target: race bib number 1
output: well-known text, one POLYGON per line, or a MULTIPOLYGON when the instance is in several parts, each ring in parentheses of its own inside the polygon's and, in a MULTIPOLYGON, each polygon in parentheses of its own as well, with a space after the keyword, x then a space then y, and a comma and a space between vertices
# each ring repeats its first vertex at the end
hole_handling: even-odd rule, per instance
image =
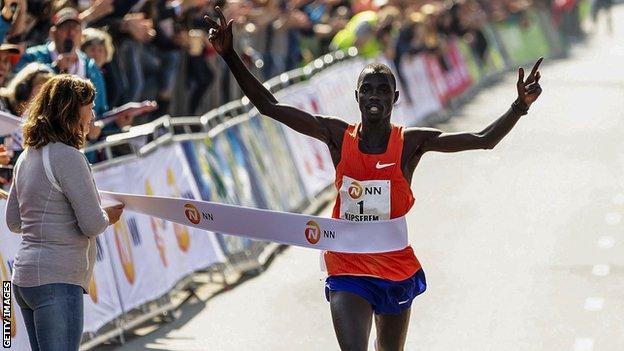
POLYGON ((351 221, 373 221, 390 219, 390 180, 377 180, 359 181, 343 175, 343 182, 340 191, 340 218, 351 221))

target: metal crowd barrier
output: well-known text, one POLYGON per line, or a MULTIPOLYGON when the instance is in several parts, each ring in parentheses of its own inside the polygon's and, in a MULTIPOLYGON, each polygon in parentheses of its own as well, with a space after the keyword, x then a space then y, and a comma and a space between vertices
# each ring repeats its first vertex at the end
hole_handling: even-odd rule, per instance
MULTIPOLYGON (((84 149, 84 153, 97 152, 101 159, 93 164, 93 169, 98 170, 113 165, 119 164, 147 154, 161 145, 174 141, 180 141, 200 139, 213 136, 233 125, 249 118, 249 113, 253 107, 248 98, 244 97, 225 104, 212 110, 201 116, 185 117, 171 117, 166 115, 146 124, 132 127, 126 132, 109 136, 103 141, 90 146, 84 149), (130 151, 125 153, 114 150, 123 146, 130 151)), ((339 51, 326 55, 313 61, 304 67, 287 72, 268 80, 264 85, 273 93, 308 79, 319 72, 337 63, 357 57, 357 48, 351 48, 345 52, 339 51)))

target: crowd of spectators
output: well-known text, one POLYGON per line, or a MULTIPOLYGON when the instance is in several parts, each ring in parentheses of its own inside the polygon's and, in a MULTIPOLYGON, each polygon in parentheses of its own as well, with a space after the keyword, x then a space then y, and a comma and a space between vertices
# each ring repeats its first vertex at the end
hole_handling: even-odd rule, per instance
MULTIPOLYGON (((89 79, 96 86, 95 119, 105 118, 107 111, 131 102, 156 101, 155 105, 96 124, 89 135, 89 141, 94 142, 134 124, 143 123, 164 114, 177 115, 198 115, 240 96, 240 91, 207 40, 208 27, 203 18, 204 13, 215 17, 214 6, 221 6, 226 17, 235 19, 236 48, 245 61, 261 79, 267 79, 308 62, 330 50, 356 46, 364 56, 383 54, 398 64, 403 56, 425 51, 442 57, 448 37, 463 36, 471 45, 478 59, 484 59, 487 45, 482 28, 488 21, 503 21, 509 16, 520 16, 529 6, 541 6, 549 10, 575 0, 226 0, 0 0, 0 109, 18 116, 25 115, 28 102, 47 79, 58 73, 70 73, 89 79)), ((13 160, 21 148, 19 132, 6 138, 0 148, 0 164, 8 158, 13 160)))

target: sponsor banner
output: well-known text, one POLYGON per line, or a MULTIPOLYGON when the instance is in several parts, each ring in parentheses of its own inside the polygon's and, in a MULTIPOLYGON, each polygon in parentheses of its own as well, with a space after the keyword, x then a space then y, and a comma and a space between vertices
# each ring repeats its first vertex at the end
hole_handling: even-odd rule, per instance
MULTIPOLYGON (((401 61, 402 68, 407 84, 412 103, 410 107, 412 116, 407 124, 412 125, 418 124, 425 117, 442 109, 441 101, 436 92, 435 81, 428 78, 427 71, 427 58, 423 55, 415 55, 409 58, 406 58, 401 61)), ((409 92, 403 91, 404 94, 409 92)))
MULTIPOLYGON (((153 222, 149 217, 124 209, 124 213, 117 223, 109 227, 104 234, 110 258, 113 263, 113 270, 121 301, 122 310, 128 311, 144 303, 159 297, 170 288, 170 270, 174 269, 171 263, 171 251, 176 247, 176 243, 170 243, 166 236, 175 235, 165 228, 166 222, 158 220, 153 222)), ((136 177, 136 168, 132 162, 97 172, 95 177, 98 188, 116 191, 142 191, 148 193, 153 192, 153 186, 150 180, 141 182, 136 177)))
POLYGON ((246 161, 237 133, 231 130, 234 128, 229 128, 215 139, 215 147, 218 153, 222 155, 226 160, 231 172, 233 180, 238 196, 238 200, 237 204, 242 206, 259 207, 259 202, 256 197, 259 191, 254 191, 254 187, 249 170, 249 166, 246 161))
MULTIPOLYGON (((205 268, 216 262, 221 262, 225 259, 214 234, 190 228, 180 224, 140 214, 127 209, 118 223, 110 227, 105 234, 106 242, 113 265, 114 274, 122 301, 122 310, 127 311, 163 295, 177 283, 180 279, 194 271, 205 268)), ((181 146, 176 144, 162 147, 156 151, 134 162, 109 168, 94 174, 99 189, 138 193, 138 194, 172 196, 182 198, 199 198, 199 191, 193 183, 190 169, 186 163, 181 146)))
MULTIPOLYGON (((224 150, 230 150, 229 144, 220 136, 214 139, 208 139, 192 141, 192 150, 186 153, 187 155, 192 154, 199 166, 198 181, 199 186, 205 189, 202 193, 202 198, 223 203, 235 204, 243 202, 248 202, 251 204, 255 202, 253 198, 249 197, 245 190, 241 191, 237 191, 237 179, 240 184, 245 181, 244 176, 236 170, 231 168, 224 150), (220 150, 217 149, 217 144, 220 150)), ((249 239, 218 234, 218 240, 226 255, 233 255, 243 251, 251 245, 251 241, 249 239)))
POLYGON ((350 122, 360 121, 360 116, 359 107, 355 99, 354 93, 357 87, 357 79, 361 70, 362 70, 367 62, 362 59, 353 59, 346 62, 336 64, 313 76, 309 80, 315 94, 318 98, 318 110, 320 114, 338 117, 350 122))
MULTIPOLYGON (((205 143, 208 147, 211 156, 216 164, 216 168, 220 170, 221 176, 228 192, 234 195, 228 199, 230 204, 237 204, 247 206, 255 206, 255 202, 250 193, 239 187, 245 179, 241 172, 238 170, 229 141, 225 133, 220 133, 211 140, 206 140, 205 143)), ((242 251, 250 247, 252 243, 250 239, 224 235, 222 239, 227 252, 231 254, 242 251)))
POLYGON ((455 98, 467 90, 472 84, 472 80, 468 71, 467 63, 466 62, 457 43, 458 39, 454 38, 448 42, 446 49, 446 58, 452 68, 448 71, 446 77, 450 91, 449 93, 451 98, 455 98))
POLYGON ((278 188, 280 185, 280 173, 276 170, 272 159, 267 149, 267 144, 263 143, 260 134, 263 132, 258 123, 259 122, 252 123, 253 120, 261 117, 255 114, 250 120, 243 122, 238 125, 238 131, 242 145, 247 152, 248 160, 251 165, 253 170, 254 178, 262 192, 265 202, 266 208, 278 210, 286 210, 282 205, 278 188))
POLYGON ((204 140, 189 142, 192 148, 184 153, 188 156, 193 155, 198 165, 199 170, 197 179, 203 198, 226 203, 236 203, 238 199, 232 179, 225 176, 231 171, 220 169, 213 143, 209 138, 204 140))
POLYGON ((388 220, 378 220, 373 216, 361 215, 348 221, 307 215, 250 208, 196 200, 164 197, 136 195, 108 192, 100 192, 107 201, 124 203, 127 209, 166 220, 206 230, 296 246, 341 252, 360 253, 389 252, 402 249, 407 246, 407 225, 404 217, 388 220))
POLYGON ((442 72, 442 67, 440 62, 443 58, 437 55, 428 53, 424 55, 427 71, 427 78, 431 81, 437 96, 442 105, 445 106, 448 102, 448 96, 445 94, 448 90, 447 83, 442 72))
POLYGON ((532 10, 526 12, 526 16, 522 22, 516 17, 510 17, 508 21, 497 23, 494 25, 499 35, 501 44, 503 45, 510 58, 511 62, 514 66, 531 63, 541 56, 546 57, 550 56, 550 46, 544 33, 544 29, 536 11, 532 10))
MULTIPOLYGON (((15 256, 19 248, 21 241, 20 235, 10 232, 6 225, 5 214, 6 204, 6 200, 0 200, 0 219, 1 223, 0 238, 0 281, 11 281, 13 264, 15 256)), ((27 333, 21 313, 20 309, 15 299, 15 293, 11 288, 11 294, 10 301, 11 315, 8 319, 3 318, 3 328, 6 319, 10 325, 7 325, 10 337, 10 347, 1 349, 6 350, 30 350, 29 341, 27 333)), ((4 297, 0 306, 5 307, 4 297)), ((8 345, 3 341, 3 347, 8 345)))
POLYGON ((116 288, 113 269, 108 249, 106 245, 106 240, 104 236, 98 236, 96 239, 96 259, 93 271, 93 275, 90 282, 88 294, 84 295, 84 332, 96 332, 104 325, 119 316, 123 313, 116 288))
POLYGON ((487 51, 485 56, 485 60, 483 69, 485 74, 493 74, 503 72, 506 68, 505 64, 505 60, 502 47, 496 38, 497 38, 494 27, 490 24, 483 26, 482 31, 486 39, 488 46, 487 51))
POLYGON ((482 77, 480 62, 473 51, 473 50, 466 42, 459 40, 461 41, 457 41, 457 44, 462 56, 466 63, 467 70, 471 80, 475 82, 481 81, 482 77))
POLYGON ((294 154, 299 151, 288 146, 288 142, 286 138, 284 125, 269 118, 263 117, 251 122, 258 122, 259 126, 264 132, 259 134, 259 136, 264 136, 264 141, 271 151, 270 154, 272 156, 276 171, 280 175, 274 179, 279 181, 275 184, 279 192, 282 205, 285 210, 291 210, 296 208, 301 205, 306 198, 306 195, 303 182, 293 160, 294 154))
MULTIPOLYGON (((335 169, 326 144, 316 139, 297 132, 283 125, 283 129, 297 169, 305 181, 303 183, 307 196, 313 197, 333 181, 335 174, 335 169)), ((286 103, 311 113, 318 113, 318 104, 314 88, 310 85, 303 83, 281 91, 278 94, 279 101, 286 103)))
MULTIPOLYGON (((263 190, 258 180, 257 170, 254 167, 249 154, 241 137, 240 129, 240 125, 234 125, 225 132, 228 138, 235 164, 236 171, 234 173, 238 191, 241 199, 240 205, 247 206, 251 206, 259 208, 268 208, 265 200, 263 190)), ((203 199, 209 201, 209 198, 203 199)))
POLYGON ((448 42, 444 56, 429 54, 425 55, 428 76, 434 83, 434 88, 440 100, 444 106, 453 98, 457 97, 469 87, 472 81, 467 70, 466 65, 456 44, 454 39, 448 42))

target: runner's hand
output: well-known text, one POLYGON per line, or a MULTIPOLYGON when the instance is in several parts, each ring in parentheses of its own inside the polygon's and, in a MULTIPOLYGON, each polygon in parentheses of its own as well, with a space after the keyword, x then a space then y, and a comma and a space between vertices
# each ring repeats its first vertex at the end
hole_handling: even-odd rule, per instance
POLYGON ((517 86, 518 96, 517 100, 520 105, 528 109, 534 101, 535 102, 542 92, 542 88, 539 84, 539 80, 541 76, 539 71, 539 67, 544 58, 540 57, 534 66, 531 72, 525 82, 524 77, 524 69, 519 67, 518 74, 518 79, 517 86))
POLYGON ((219 17, 219 24, 207 15, 203 17, 208 23, 210 27, 208 39, 219 54, 223 56, 232 52, 233 48, 233 39, 232 28, 233 20, 226 21, 226 20, 221 10, 218 6, 215 9, 219 17))

